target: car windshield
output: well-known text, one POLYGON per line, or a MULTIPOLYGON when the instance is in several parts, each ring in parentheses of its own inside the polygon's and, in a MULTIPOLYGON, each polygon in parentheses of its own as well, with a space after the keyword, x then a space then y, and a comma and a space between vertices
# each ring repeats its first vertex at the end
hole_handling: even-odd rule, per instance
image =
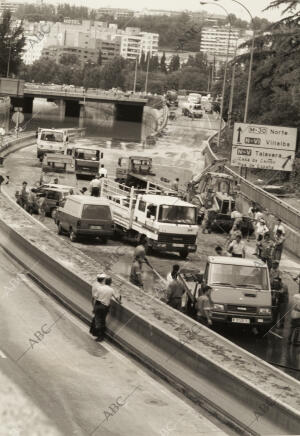
POLYGON ((84 205, 82 214, 82 218, 85 219, 97 219, 110 220, 112 219, 111 214, 111 212, 109 206, 103 205, 84 205))
POLYGON ((265 290, 269 289, 268 282, 267 269, 265 268, 253 266, 231 265, 229 264, 211 264, 210 268, 209 281, 209 285, 215 285, 246 288, 253 289, 261 290, 265 290))
POLYGON ((98 150, 84 149, 76 149, 75 152, 75 157, 79 159, 86 160, 92 160, 94 161, 99 160, 99 154, 98 150))
POLYGON ((162 205, 159 209, 159 213, 158 222, 172 223, 191 224, 196 224, 196 208, 192 207, 185 206, 169 205, 162 205))
POLYGON ((48 131, 43 131, 41 134, 41 140, 52 142, 63 142, 63 134, 62 132, 48 131))

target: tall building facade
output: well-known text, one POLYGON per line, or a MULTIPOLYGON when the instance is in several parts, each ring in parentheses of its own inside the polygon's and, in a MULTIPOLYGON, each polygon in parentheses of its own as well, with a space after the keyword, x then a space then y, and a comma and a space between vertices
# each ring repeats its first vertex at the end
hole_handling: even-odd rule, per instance
POLYGON ((230 28, 226 26, 222 27, 218 26, 213 26, 211 27, 206 27, 202 28, 201 34, 200 51, 206 54, 209 61, 213 60, 219 65, 226 61, 227 53, 228 50, 228 58, 232 59, 235 55, 240 35, 240 30, 230 28))

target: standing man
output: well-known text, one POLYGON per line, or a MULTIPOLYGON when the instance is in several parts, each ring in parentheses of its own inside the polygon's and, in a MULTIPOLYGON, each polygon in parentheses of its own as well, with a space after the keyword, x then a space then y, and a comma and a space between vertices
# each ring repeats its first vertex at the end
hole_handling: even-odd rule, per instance
POLYGON ((97 281, 92 288, 92 294, 95 301, 94 309, 95 315, 95 329, 94 331, 97 335, 96 341, 101 342, 104 338, 106 327, 106 318, 110 308, 111 300, 113 299, 121 305, 121 297, 111 286, 113 280, 109 277, 105 279, 105 284, 102 284, 103 278, 97 275, 97 281), (100 278, 100 282, 98 281, 98 277, 100 278))
POLYGON ((260 257, 263 262, 267 263, 269 270, 271 269, 272 265, 273 254, 274 248, 274 244, 270 237, 270 233, 266 232, 263 239, 260 243, 260 257))
POLYGON ((172 275, 172 281, 169 282, 166 293, 167 295, 167 304, 169 305, 175 309, 180 310, 181 308, 182 302, 182 298, 185 292, 185 288, 183 284, 183 283, 178 280, 178 271, 177 273, 173 272, 172 275))
POLYGON ((147 238, 145 235, 141 235, 139 243, 135 249, 134 254, 134 260, 138 257, 140 258, 142 263, 146 263, 149 267, 150 266, 149 262, 146 256, 147 238))
POLYGON ((108 171, 107 170, 102 163, 99 171, 99 175, 101 179, 102 177, 107 178, 108 171))
POLYGON ((283 236, 285 236, 285 228, 282 223, 282 220, 281 219, 277 219, 277 221, 274 227, 273 231, 274 237, 279 229, 281 231, 283 236))
POLYGON ((241 222, 243 217, 241 213, 234 208, 232 212, 231 213, 231 218, 234 219, 234 225, 242 223, 241 222))
POLYGON ((20 193, 20 205, 24 208, 26 209, 28 202, 28 198, 29 192, 27 187, 27 183, 25 180, 22 184, 22 187, 20 193))
POLYGON ((174 179, 176 180, 171 184, 171 189, 178 192, 179 190, 179 178, 174 179))
POLYGON ((281 229, 278 228, 275 235, 274 244, 275 244, 273 256, 274 260, 280 262, 284 244, 285 238, 284 234, 283 234, 281 229))
POLYGON ((235 240, 234 240, 229 244, 228 251, 232 256, 233 257, 245 258, 245 244, 243 240, 242 239, 241 235, 237 235, 235 240))
POLYGON ((294 344, 295 342, 295 336, 294 332, 296 328, 300 328, 300 294, 298 293, 299 294, 294 294, 292 304, 291 319, 290 334, 289 332, 288 343, 290 344, 294 344))
POLYGON ((100 179, 100 175, 96 175, 96 176, 90 183, 89 188, 90 186, 91 196, 99 197, 100 193, 101 182, 100 179))
POLYGON ((202 295, 198 298, 196 303, 197 317, 198 322, 202 323, 202 324, 210 326, 212 325, 211 314, 211 298, 210 296, 212 288, 207 285, 203 287, 202 291, 202 295))
POLYGON ((167 284, 171 283, 173 280, 175 276, 176 278, 179 273, 180 267, 178 264, 174 264, 172 267, 172 271, 168 274, 166 280, 167 280, 167 284))
POLYGON ((92 285, 92 303, 94 316, 90 327, 90 334, 94 335, 92 336, 97 336, 96 326, 95 317, 95 310, 96 296, 96 292, 101 284, 104 285, 104 281, 107 277, 106 274, 102 273, 100 274, 98 274, 96 278, 98 287, 92 285))
POLYGON ((131 267, 130 278, 130 282, 135 285, 141 288, 143 288, 144 285, 142 277, 142 267, 143 261, 140 255, 136 256, 133 262, 131 267))

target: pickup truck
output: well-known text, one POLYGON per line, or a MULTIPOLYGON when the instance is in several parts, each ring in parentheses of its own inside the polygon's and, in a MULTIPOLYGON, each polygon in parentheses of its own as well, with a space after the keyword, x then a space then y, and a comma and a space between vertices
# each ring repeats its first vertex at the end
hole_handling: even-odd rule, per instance
POLYGON ((195 252, 197 248, 196 242, 198 233, 197 218, 197 207, 176 197, 158 193, 156 187, 152 189, 138 189, 114 182, 108 179, 103 179, 100 191, 100 196, 108 199, 111 205, 116 232, 123 236, 138 242, 142 234, 147 237, 149 250, 164 252, 178 252, 181 258, 186 258, 190 252, 195 252))
POLYGON ((228 324, 238 327, 245 326, 257 328, 260 333, 264 334, 270 329, 273 324, 272 308, 273 300, 268 269, 266 264, 256 259, 244 258, 246 259, 223 256, 209 256, 203 275, 197 271, 193 273, 183 271, 181 275, 185 283, 190 289, 189 296, 193 306, 197 299, 202 293, 203 286, 208 285, 212 288, 211 297, 212 302, 211 317, 213 325, 228 324))

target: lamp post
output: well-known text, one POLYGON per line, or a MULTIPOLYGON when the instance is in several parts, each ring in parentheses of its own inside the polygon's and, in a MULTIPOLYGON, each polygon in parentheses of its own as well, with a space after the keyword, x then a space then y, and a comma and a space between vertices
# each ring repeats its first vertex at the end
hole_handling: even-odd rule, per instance
POLYGON ((148 82, 149 68, 151 52, 149 51, 147 55, 148 58, 147 59, 146 77, 145 84, 145 94, 147 94, 148 84, 148 82))
POLYGON ((137 75, 138 59, 138 55, 136 58, 135 67, 134 81, 133 90, 134 95, 136 91, 136 89, 137 75))
POLYGON ((217 3, 207 2, 200 2, 201 5, 212 5, 221 7, 226 14, 228 18, 229 22, 229 28, 227 44, 226 57, 224 69, 223 83, 222 88, 222 93, 220 111, 220 119, 218 135, 217 145, 219 148, 220 144, 223 116, 224 100, 226 84, 226 79, 228 63, 229 53, 230 44, 231 30, 231 22, 229 18, 229 13, 226 8, 222 5, 217 3))
MULTIPOLYGON (((250 53, 250 59, 247 86, 246 97, 244 114, 244 118, 243 122, 245 123, 247 122, 248 114, 249 98, 250 94, 251 80, 252 73, 253 59, 254 47, 255 35, 255 31, 253 25, 253 17, 251 13, 247 7, 244 4, 237 0, 230 0, 239 5, 247 12, 250 17, 250 18, 252 25, 252 33, 253 31, 252 37, 250 53)), ((218 3, 215 3, 220 5, 218 6, 222 6, 218 3)), ((218 0, 213 1, 218 2, 218 0)))

